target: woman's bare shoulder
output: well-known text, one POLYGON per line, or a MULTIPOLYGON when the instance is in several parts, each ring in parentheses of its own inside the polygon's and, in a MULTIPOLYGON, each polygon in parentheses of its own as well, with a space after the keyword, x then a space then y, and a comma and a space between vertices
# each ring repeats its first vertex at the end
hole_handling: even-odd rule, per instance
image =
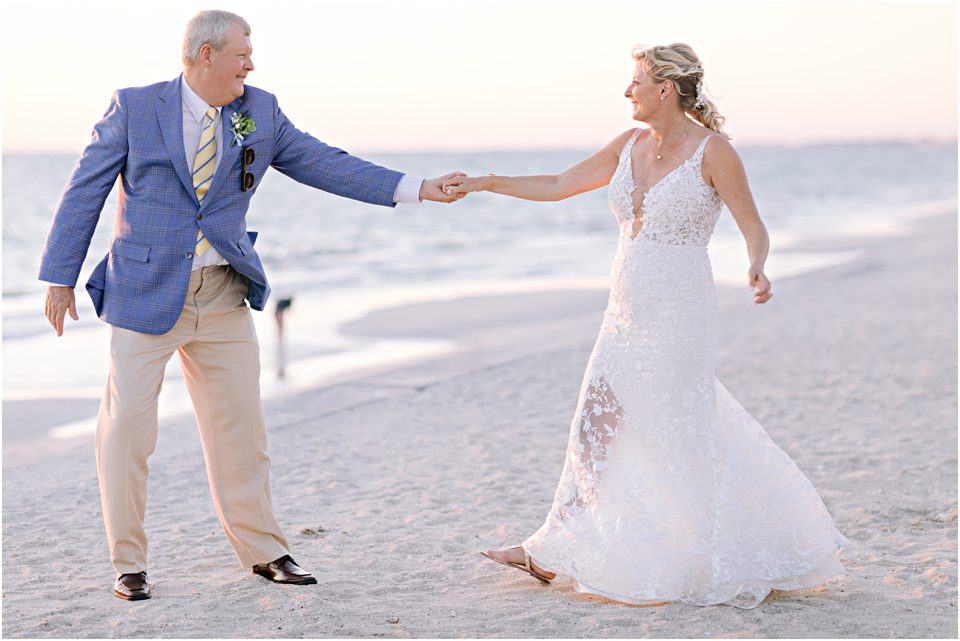
POLYGON ((712 130, 705 128, 705 133, 704 137, 709 139, 705 147, 705 154, 708 150, 714 154, 735 154, 737 153, 730 140, 723 135, 712 130))
POLYGON ((720 166, 732 164, 740 164, 740 158, 738 153, 730 141, 724 136, 714 132, 710 131, 706 136, 707 140, 703 153, 703 159, 705 164, 712 164, 720 166))
POLYGON ((639 135, 643 135, 644 128, 632 128, 623 132, 613 139, 610 144, 614 147, 618 145, 622 148, 633 135, 639 132, 639 135))
POLYGON ((618 135, 607 144, 603 149, 604 152, 612 154, 619 157, 625 146, 633 135, 639 130, 641 136, 643 131, 641 128, 631 128, 618 135))

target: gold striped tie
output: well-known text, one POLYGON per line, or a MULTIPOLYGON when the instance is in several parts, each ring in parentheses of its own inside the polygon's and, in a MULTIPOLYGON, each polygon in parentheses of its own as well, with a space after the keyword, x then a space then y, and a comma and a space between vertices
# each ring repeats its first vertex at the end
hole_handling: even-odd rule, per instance
MULTIPOLYGON (((193 183, 199 202, 202 204, 213 178, 215 167, 215 161, 217 150, 217 145, 215 135, 215 123, 218 111, 213 107, 209 107, 205 115, 198 149, 193 166, 193 183)), ((198 230, 196 253, 199 257, 212 245, 204 238, 202 230, 198 230)))

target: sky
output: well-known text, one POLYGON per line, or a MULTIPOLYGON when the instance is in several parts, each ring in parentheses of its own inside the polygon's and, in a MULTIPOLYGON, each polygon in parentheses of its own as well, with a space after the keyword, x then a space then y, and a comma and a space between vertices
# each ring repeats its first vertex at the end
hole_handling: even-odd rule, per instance
POLYGON ((633 46, 687 42, 698 52, 705 69, 705 81, 736 144, 804 144, 898 140, 955 140, 957 136, 957 8, 954 2, 708 2, 444 0, 308 2, 290 0, 201 2, 178 0, 151 3, 128 0, 5 0, 2 5, 3 153, 77 153, 83 148, 115 89, 173 79, 183 70, 180 55, 186 21, 200 9, 218 8, 237 12, 251 22, 254 69, 247 82, 276 94, 285 113, 301 129, 351 151, 447 151, 597 148, 634 124, 624 92, 633 71, 633 46))

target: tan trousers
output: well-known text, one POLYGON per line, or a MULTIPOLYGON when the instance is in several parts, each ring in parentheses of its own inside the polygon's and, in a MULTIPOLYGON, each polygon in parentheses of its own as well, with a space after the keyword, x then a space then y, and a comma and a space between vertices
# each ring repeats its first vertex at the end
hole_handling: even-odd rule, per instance
POLYGON ((192 271, 183 312, 173 328, 161 336, 111 327, 111 367, 98 418, 96 452, 102 507, 112 563, 118 574, 146 571, 147 540, 143 525, 147 494, 148 459, 155 449, 157 434, 157 402, 167 361, 178 350, 199 427, 209 484, 219 520, 241 563, 246 568, 287 555, 288 544, 273 515, 269 485, 269 461, 259 385, 259 347, 250 310, 244 301, 247 290, 247 280, 229 266, 212 266, 192 271))

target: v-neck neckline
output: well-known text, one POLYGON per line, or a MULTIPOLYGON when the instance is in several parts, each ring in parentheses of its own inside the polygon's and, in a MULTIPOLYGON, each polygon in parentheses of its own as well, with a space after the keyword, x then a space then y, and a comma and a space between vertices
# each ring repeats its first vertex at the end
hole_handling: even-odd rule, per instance
POLYGON ((700 151, 701 148, 710 137, 710 134, 706 135, 693 153, 676 167, 662 177, 652 185, 642 194, 639 209, 636 208, 633 201, 633 194, 637 187, 633 167, 632 150, 639 136, 639 130, 630 144, 627 155, 628 164, 627 171, 630 178, 631 186, 628 192, 630 196, 631 205, 631 209, 634 219, 643 218, 643 211, 647 198, 652 191, 663 183, 668 178, 692 161, 700 151))

